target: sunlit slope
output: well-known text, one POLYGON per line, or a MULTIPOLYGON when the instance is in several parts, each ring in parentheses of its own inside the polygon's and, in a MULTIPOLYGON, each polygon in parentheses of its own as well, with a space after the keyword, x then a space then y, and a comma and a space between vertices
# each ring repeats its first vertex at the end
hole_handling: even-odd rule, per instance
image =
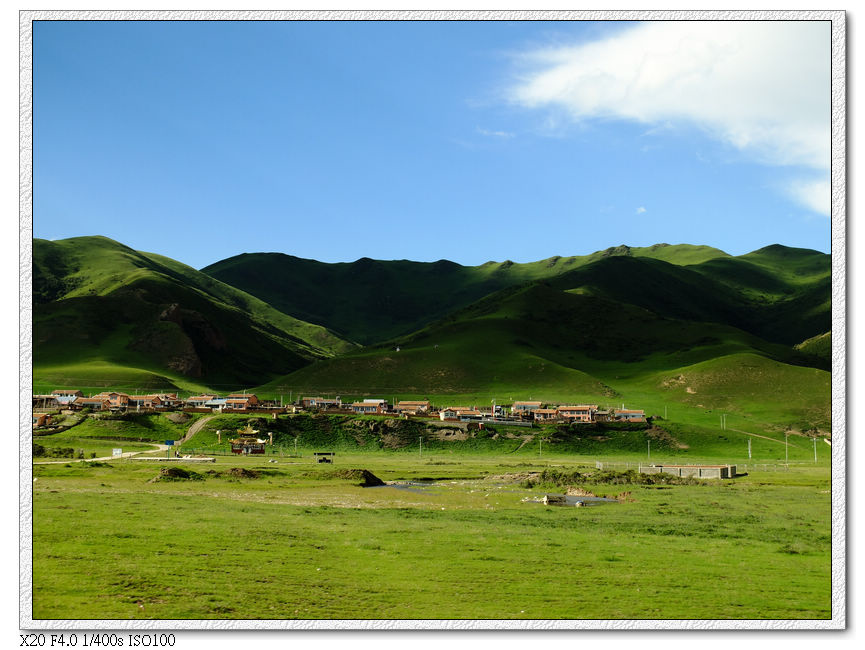
POLYGON ((736 414, 747 414, 759 423, 766 422, 783 423, 798 431, 819 430, 824 433, 830 431, 830 373, 819 369, 787 365, 755 354, 741 353, 713 359, 669 372, 658 373, 648 377, 642 382, 644 387, 669 399, 702 409, 713 409, 736 414))
POLYGON ((402 260, 384 261, 365 258, 349 263, 330 264, 277 253, 244 254, 221 261, 204 268, 203 272, 256 296, 282 311, 311 322, 322 324, 351 340, 370 345, 418 329, 495 291, 529 281, 553 277, 598 260, 622 256, 660 259, 673 264, 686 265, 726 256, 723 251, 705 246, 659 244, 644 248, 616 247, 583 256, 555 257, 531 263, 490 262, 477 266, 464 266, 445 260, 429 263, 402 260))
POLYGON ((745 353, 786 361, 801 361, 790 347, 770 343, 738 329, 723 325, 666 318, 644 309, 598 297, 557 290, 541 282, 500 291, 418 332, 363 351, 319 362, 271 383, 270 388, 291 386, 297 389, 364 394, 380 392, 416 393, 493 394, 554 400, 585 399, 609 400, 619 394, 618 385, 626 386, 662 371, 670 371, 727 355, 745 353))
POLYGON ((85 237, 53 242, 34 239, 34 362, 36 381, 64 375, 72 386, 79 380, 93 379, 95 372, 86 372, 86 368, 110 368, 125 375, 132 369, 165 377, 185 377, 202 384, 258 383, 265 377, 300 368, 312 359, 325 357, 352 347, 323 328, 284 315, 257 299, 169 258, 142 253, 103 237, 85 237))
POLYGON ((795 350, 821 358, 827 362, 831 362, 832 350, 831 331, 826 333, 810 338, 795 346, 795 350))

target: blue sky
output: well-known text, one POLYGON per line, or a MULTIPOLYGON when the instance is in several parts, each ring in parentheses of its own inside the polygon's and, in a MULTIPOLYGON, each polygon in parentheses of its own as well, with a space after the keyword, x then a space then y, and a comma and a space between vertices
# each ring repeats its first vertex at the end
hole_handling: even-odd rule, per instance
POLYGON ((323 22, 68 22, 37 22, 34 31, 34 237, 54 239, 99 233, 140 250, 163 254, 198 268, 242 252, 275 251, 332 262, 365 257, 478 264, 490 260, 532 261, 556 255, 583 254, 619 244, 643 246, 661 242, 708 244, 738 255, 774 243, 829 251, 829 23, 323 22))

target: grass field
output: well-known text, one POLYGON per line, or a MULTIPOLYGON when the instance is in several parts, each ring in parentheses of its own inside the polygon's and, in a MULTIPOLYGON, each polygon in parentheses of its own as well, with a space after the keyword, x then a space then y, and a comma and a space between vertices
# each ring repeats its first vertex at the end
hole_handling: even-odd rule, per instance
POLYGON ((525 473, 547 469, 590 471, 592 458, 561 455, 545 457, 440 452, 424 457, 406 452, 338 454, 335 466, 316 465, 308 458, 218 458, 216 465, 186 465, 202 479, 152 482, 160 467, 127 461, 91 466, 76 463, 34 466, 34 618, 254 618, 271 619, 362 618, 507 619, 708 618, 719 619, 826 618, 830 616, 830 505, 828 464, 794 465, 788 472, 749 472, 748 476, 698 485, 632 485, 584 483, 583 487, 601 496, 631 492, 626 501, 582 508, 552 508, 530 501, 562 486, 523 487, 525 473), (434 485, 414 491, 390 487, 364 488, 334 472, 348 468, 366 468, 383 480, 439 479, 434 485), (226 471, 239 466, 258 474, 258 478, 236 478, 226 471))

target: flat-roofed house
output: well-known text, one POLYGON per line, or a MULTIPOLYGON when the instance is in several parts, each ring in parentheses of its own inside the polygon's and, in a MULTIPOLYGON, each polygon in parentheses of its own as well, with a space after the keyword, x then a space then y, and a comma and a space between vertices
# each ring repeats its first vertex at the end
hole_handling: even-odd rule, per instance
POLYGON ((95 411, 110 410, 110 403, 108 399, 101 396, 96 396, 94 397, 76 397, 75 401, 71 404, 76 408, 90 408, 95 411))
POLYGON ((215 411, 221 412, 225 409, 227 400, 226 398, 220 398, 216 397, 204 403, 204 408, 209 408, 215 411))
POLYGON ((542 404, 540 401, 516 401, 511 407, 511 414, 529 414, 536 410, 541 408, 542 404))
POLYGON ((572 422, 593 422, 593 415, 598 409, 598 405, 574 405, 572 406, 559 406, 557 409, 558 417, 564 420, 572 422))
POLYGON ((32 415, 33 419, 33 426, 38 427, 47 426, 51 424, 52 418, 52 414, 40 413, 35 413, 35 411, 32 415))
POLYGON ((218 397, 217 395, 211 394, 204 394, 200 395, 187 397, 184 401, 185 406, 192 408, 206 408, 205 404, 209 401, 218 397))
POLYGON ((338 408, 341 404, 341 399, 337 398, 313 397, 303 397, 301 400, 301 405, 305 408, 318 408, 322 409, 333 408, 338 408))
POLYGON ((70 397, 83 397, 84 395, 82 391, 75 389, 58 389, 54 390, 50 393, 56 397, 62 396, 70 397))
POLYGON ((614 412, 614 419, 618 421, 641 422, 645 422, 646 420, 644 410, 624 409, 616 409, 614 412))
POLYGON ((472 408, 468 409, 459 410, 457 413, 458 418, 462 421, 482 420, 484 414, 476 408, 472 408))
POLYGON ((439 412, 439 416, 441 421, 448 420, 469 420, 482 419, 483 415, 480 411, 474 408, 464 407, 447 407, 439 412))
POLYGON ((362 414, 382 414, 386 412, 386 400, 363 400, 365 401, 352 403, 351 408, 355 413, 362 414))
POLYGON ((227 403, 239 403, 234 400, 243 400, 246 405, 244 408, 251 408, 259 405, 260 401, 256 395, 247 393, 232 393, 227 396, 227 403))
POLYGON ((467 407, 449 407, 444 408, 439 411, 439 417, 441 421, 448 420, 454 420, 459 418, 459 413, 469 410, 467 407))
POLYGON ((127 407, 133 409, 138 409, 142 408, 151 409, 163 407, 164 404, 162 398, 158 395, 152 394, 150 395, 132 395, 128 396, 128 400, 127 407))
POLYGON ((430 408, 430 403, 428 400, 418 401, 399 401, 395 407, 395 411, 399 413, 415 414, 428 412, 430 408))
POLYGON ((182 405, 183 401, 179 399, 176 393, 162 393, 157 395, 161 402, 161 408, 176 408, 182 405))
POLYGON ((246 410, 258 406, 259 402, 258 398, 254 395, 248 394, 231 394, 225 399, 225 403, 223 407, 224 410, 246 410))
POLYGON ((537 409, 532 412, 535 421, 543 421, 556 420, 558 417, 558 413, 557 409, 537 409))
POLYGON ((128 408, 129 402, 129 394, 117 392, 115 390, 110 392, 102 392, 95 396, 96 397, 104 398, 108 400, 110 409, 115 410, 128 408))

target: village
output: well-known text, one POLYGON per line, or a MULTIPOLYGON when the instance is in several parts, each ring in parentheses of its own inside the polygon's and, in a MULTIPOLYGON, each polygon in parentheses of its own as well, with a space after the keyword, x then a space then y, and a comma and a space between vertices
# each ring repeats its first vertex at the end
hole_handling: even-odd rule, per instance
POLYGON ((602 409, 596 404, 561 405, 534 401, 515 401, 511 404, 494 404, 484 408, 461 406, 437 407, 428 400, 392 400, 369 398, 359 401, 343 402, 340 397, 303 397, 289 404, 283 404, 281 400, 264 400, 249 392, 230 393, 224 397, 216 394, 202 394, 180 399, 177 393, 159 393, 135 395, 110 390, 86 397, 80 389, 57 389, 48 394, 33 394, 33 426, 50 426, 52 413, 73 413, 87 409, 91 412, 119 413, 136 412, 153 412, 179 410, 191 413, 269 414, 274 415, 305 412, 359 415, 388 415, 409 418, 434 418, 448 422, 470 422, 507 424, 517 426, 531 426, 537 422, 585 423, 622 421, 627 422, 646 422, 644 410, 622 408, 602 409))

